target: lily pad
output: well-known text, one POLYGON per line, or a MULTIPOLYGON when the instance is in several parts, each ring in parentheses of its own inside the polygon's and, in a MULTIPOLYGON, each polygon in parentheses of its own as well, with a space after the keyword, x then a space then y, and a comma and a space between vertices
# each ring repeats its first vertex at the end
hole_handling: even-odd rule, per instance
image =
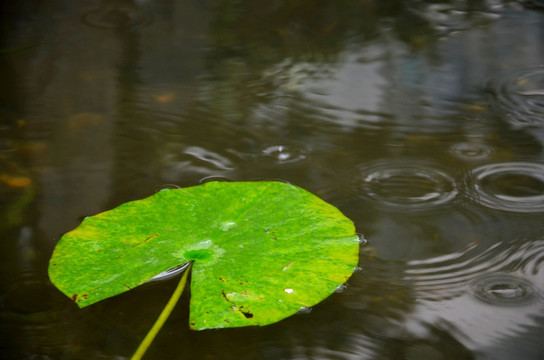
POLYGON ((144 283, 163 271, 193 261, 191 277, 190 327, 194 329, 218 328, 270 324, 292 315, 302 308, 313 306, 331 294, 350 277, 358 263, 359 244, 353 223, 336 208, 303 189, 283 182, 266 181, 262 182, 211 182, 188 188, 163 190, 145 199, 128 202, 108 211, 84 219, 80 226, 64 235, 57 244, 50 261, 49 270, 50 279, 61 291, 83 307, 127 291, 144 283))

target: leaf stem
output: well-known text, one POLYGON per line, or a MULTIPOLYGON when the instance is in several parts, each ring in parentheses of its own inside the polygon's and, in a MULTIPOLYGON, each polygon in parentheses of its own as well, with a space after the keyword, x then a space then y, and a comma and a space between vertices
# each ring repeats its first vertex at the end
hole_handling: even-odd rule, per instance
POLYGON ((163 309, 159 316, 131 358, 131 360, 140 360, 144 355, 147 350, 174 308, 178 301, 185 287, 187 277, 192 264, 190 264, 184 272, 177 286, 165 307, 163 309))

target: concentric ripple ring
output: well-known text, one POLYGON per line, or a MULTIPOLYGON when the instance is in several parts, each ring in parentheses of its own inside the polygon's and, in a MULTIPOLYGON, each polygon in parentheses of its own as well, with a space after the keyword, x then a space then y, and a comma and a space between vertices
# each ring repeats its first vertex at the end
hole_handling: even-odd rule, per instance
POLYGON ((515 212, 539 212, 544 211, 544 164, 525 162, 508 162, 506 163, 489 164, 474 169, 468 175, 466 182, 468 196, 474 201, 489 208, 515 212))
POLYGON ((532 302, 537 296, 537 292, 533 285, 527 280, 508 274, 486 274, 472 281, 469 285, 472 295, 479 300, 493 305, 506 306, 517 306, 526 304, 532 302))
POLYGON ((489 82, 487 86, 495 101, 499 111, 506 114, 507 121, 516 127, 539 126, 544 125, 544 66, 538 66, 532 68, 524 69, 514 72, 509 72, 499 76, 489 82))
POLYGON ((363 167, 361 172, 362 182, 362 196, 367 196, 381 205, 402 209, 425 209, 447 203, 456 196, 457 192, 454 180, 446 173, 433 167, 415 162, 402 162, 385 162, 372 164, 363 167))

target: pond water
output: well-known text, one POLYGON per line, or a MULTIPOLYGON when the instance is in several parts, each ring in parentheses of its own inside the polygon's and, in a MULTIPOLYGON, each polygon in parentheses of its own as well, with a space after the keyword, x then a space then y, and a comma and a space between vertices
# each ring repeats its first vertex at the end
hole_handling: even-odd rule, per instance
POLYGON ((361 246, 360 267, 341 290, 313 308, 278 323, 260 328, 190 331, 186 293, 146 356, 150 359, 544 359, 544 2, 539 0, 407 1, 340 0, 330 1, 233 1, 229 0, 68 2, 52 1, 0 1, 0 115, 0 352, 5 359, 128 359, 174 289, 177 279, 146 286, 81 310, 51 285, 47 276, 48 258, 61 235, 77 226, 82 218, 172 186, 190 186, 211 180, 283 180, 300 186, 327 200, 351 218, 368 243, 361 246))

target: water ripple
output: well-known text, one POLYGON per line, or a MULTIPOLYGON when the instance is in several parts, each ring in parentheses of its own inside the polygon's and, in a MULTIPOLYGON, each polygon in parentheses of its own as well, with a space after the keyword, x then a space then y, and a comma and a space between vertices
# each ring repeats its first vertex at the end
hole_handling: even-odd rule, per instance
MULTIPOLYGON (((413 330, 431 324, 446 329, 475 353, 482 351, 488 353, 493 348, 491 358, 497 358, 497 354, 503 352, 496 346, 512 339, 520 339, 541 334, 544 307, 543 288, 544 240, 543 236, 520 237, 490 245, 481 242, 473 244, 462 251, 445 256, 409 263, 403 279, 413 285, 414 295, 417 299, 413 312, 407 316, 405 323, 410 325, 413 330)), ((522 354, 518 358, 530 358, 522 354)))
POLYGON ((497 106, 500 111, 505 113, 508 121, 513 125, 517 127, 540 126, 544 125, 544 66, 536 66, 536 67, 514 71, 509 71, 499 75, 495 78, 488 82, 487 87, 497 106))
POLYGON ((460 142, 456 143, 450 147, 450 151, 453 155, 462 160, 469 161, 479 161, 488 158, 492 151, 491 147, 485 144, 477 142, 460 142))
POLYGON ((275 146, 270 146, 262 150, 262 154, 264 157, 271 158, 277 163, 279 164, 297 162, 302 160, 306 158, 305 150, 299 149, 292 149, 286 146, 282 145, 273 145, 275 146))
POLYGON ((537 296, 538 292, 532 284, 526 280, 509 274, 500 274, 495 273, 482 276, 472 281, 469 285, 472 295, 476 298, 484 302, 494 305, 510 306, 523 305, 532 302, 537 296))
POLYGON ((458 252, 425 260, 409 262, 405 275, 406 280, 414 283, 419 298, 434 301, 440 301, 469 293, 479 300, 496 305, 523 305, 537 299, 539 295, 538 287, 544 285, 539 283, 537 276, 543 269, 544 259, 544 238, 531 239, 497 243, 484 249, 484 244, 471 244, 466 248, 458 252))
POLYGON ((509 162, 484 165, 476 168, 469 172, 465 180, 466 191, 468 196, 473 200, 489 208, 515 212, 539 212, 544 211, 544 164, 525 162, 509 162))
POLYGON ((364 194, 379 204, 400 209, 424 209, 437 206, 448 202, 456 196, 457 192, 454 180, 446 173, 433 167, 413 161, 405 162, 395 161, 393 162, 379 162, 364 166, 360 174, 362 180, 361 188, 364 194))
POLYGON ((231 162, 225 157, 219 154, 209 150, 196 146, 188 146, 184 151, 185 154, 190 155, 204 163, 207 163, 220 170, 232 170, 233 166, 231 162))
POLYGON ((234 154, 244 162, 253 163, 258 166, 265 165, 282 165, 296 163, 300 162, 306 159, 307 157, 312 151, 307 145, 293 142, 289 144, 271 145, 263 147, 261 150, 243 151, 239 151, 232 149, 228 151, 234 154))

